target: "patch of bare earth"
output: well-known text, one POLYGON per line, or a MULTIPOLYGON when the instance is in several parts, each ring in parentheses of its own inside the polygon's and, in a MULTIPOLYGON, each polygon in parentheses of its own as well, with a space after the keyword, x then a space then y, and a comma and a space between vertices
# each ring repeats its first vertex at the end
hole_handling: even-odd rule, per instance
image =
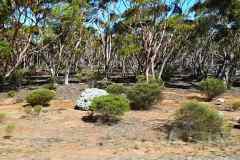
MULTIPOLYGON (((44 108, 43 112, 37 117, 26 115, 22 106, 25 103, 13 103, 15 100, 5 99, 0 101, 0 112, 7 113, 7 118, 0 126, 0 160, 91 160, 114 159, 118 160, 137 159, 163 159, 169 160, 173 157, 181 159, 185 157, 218 157, 218 159, 240 155, 240 130, 233 130, 232 138, 223 143, 209 144, 199 144, 187 143, 180 141, 169 142, 166 138, 167 136, 164 131, 163 126, 171 119, 174 113, 184 101, 193 97, 202 97, 197 91, 176 89, 165 89, 163 92, 163 100, 154 106, 153 110, 145 111, 132 111, 126 114, 118 124, 110 126, 83 122, 82 117, 86 115, 86 112, 74 110, 74 100, 67 100, 68 94, 60 93, 58 100, 53 100, 48 108, 44 108), (4 139, 5 130, 5 126, 10 123, 14 123, 16 128, 11 139, 4 139)), ((240 112, 230 112, 224 111, 228 119, 232 120, 240 116, 240 112)), ((222 96, 228 99, 235 98, 239 95, 228 93, 222 96)), ((61 91, 65 91, 62 87, 61 91)))

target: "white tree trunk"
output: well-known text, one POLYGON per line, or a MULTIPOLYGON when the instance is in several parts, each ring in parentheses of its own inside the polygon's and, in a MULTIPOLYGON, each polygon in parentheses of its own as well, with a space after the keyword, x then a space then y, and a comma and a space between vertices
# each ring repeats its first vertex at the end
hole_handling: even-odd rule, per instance
POLYGON ((66 71, 65 72, 64 85, 68 85, 69 83, 69 79, 70 67, 67 67, 66 71))

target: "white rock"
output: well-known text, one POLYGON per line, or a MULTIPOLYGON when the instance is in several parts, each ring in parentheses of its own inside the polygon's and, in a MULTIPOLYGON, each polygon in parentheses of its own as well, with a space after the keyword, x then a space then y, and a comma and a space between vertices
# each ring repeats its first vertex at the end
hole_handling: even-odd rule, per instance
POLYGON ((96 97, 107 95, 109 94, 104 90, 96 88, 89 88, 85 90, 81 93, 81 94, 77 101, 76 102, 76 107, 81 110, 89 110, 90 104, 91 106, 91 101, 96 97))
POLYGON ((223 98, 218 98, 216 101, 219 103, 224 103, 225 101, 225 99, 223 98))

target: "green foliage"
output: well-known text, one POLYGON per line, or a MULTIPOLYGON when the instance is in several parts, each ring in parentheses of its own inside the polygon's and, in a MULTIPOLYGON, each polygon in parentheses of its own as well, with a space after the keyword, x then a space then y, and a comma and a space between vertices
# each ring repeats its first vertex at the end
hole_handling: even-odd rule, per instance
POLYGON ((7 0, 0 0, 0 23, 2 23, 2 24, 7 20, 8 20, 12 12, 11 3, 11 1, 7 0))
POLYGON ((41 87, 43 88, 51 90, 55 90, 54 91, 58 88, 53 84, 55 83, 48 83, 50 84, 46 84, 41 87))
POLYGON ((141 109, 146 110, 151 108, 151 107, 154 103, 155 102, 160 99, 161 87, 158 83, 137 83, 137 84, 129 88, 128 91, 127 96, 130 101, 130 106, 131 104, 132 109, 143 110, 141 109))
POLYGON ((103 79, 99 81, 98 80, 95 87, 101 89, 105 89, 112 84, 112 82, 106 79, 103 79))
POLYGON ((7 93, 8 97, 15 97, 16 95, 16 91, 10 91, 7 93))
POLYGON ((9 59, 10 58, 12 53, 12 49, 9 43, 5 41, 1 41, 0 39, 0 59, 9 59))
POLYGON ((240 100, 238 100, 234 101, 231 105, 231 109, 234 111, 236 111, 240 110, 240 100))
POLYGON ((6 117, 6 113, 2 113, 1 111, 0 116, 0 123, 2 123, 6 117))
POLYGON ((25 108, 24 106, 24 111, 27 115, 32 113, 33 109, 32 106, 26 106, 25 108))
POLYGON ((172 77, 174 76, 175 72, 177 69, 175 66, 169 66, 171 65, 167 66, 166 67, 163 72, 162 76, 162 80, 165 81, 169 81, 171 78, 172 77))
POLYGON ((208 8, 208 10, 213 12, 217 10, 218 10, 220 15, 224 16, 228 16, 231 20, 237 20, 239 18, 240 14, 240 6, 239 2, 240 2, 239 0, 220 0, 222 1, 214 0, 207 0, 204 4, 207 10, 208 8))
POLYGON ((129 110, 129 103, 127 99, 123 96, 112 95, 108 95, 106 96, 102 96, 94 98, 90 107, 90 110, 94 111, 92 112, 100 113, 104 118, 108 119, 110 118, 117 119, 119 118, 117 117, 122 115, 129 110))
POLYGON ((36 115, 39 115, 41 113, 43 106, 41 105, 37 105, 33 107, 33 110, 36 115))
POLYGON ((80 81, 84 81, 85 82, 91 80, 101 80, 103 77, 102 76, 99 72, 88 69, 82 69, 76 76, 80 81))
POLYGON ((142 48, 143 47, 139 45, 139 41, 137 37, 133 34, 128 34, 126 35, 119 35, 117 39, 116 38, 116 42, 119 47, 119 54, 124 57, 127 57, 138 53, 141 52, 142 48))
POLYGON ((22 83, 24 79, 27 72, 25 69, 17 69, 17 70, 13 72, 9 78, 9 81, 15 85, 20 86, 22 83))
POLYGON ((47 89, 41 88, 43 89, 37 89, 33 91, 28 95, 27 94, 26 100, 29 104, 33 106, 37 105, 41 105, 44 106, 48 105, 49 101, 53 99, 54 98, 56 93, 54 91, 47 89))
POLYGON ((174 121, 172 122, 170 131, 177 135, 177 138, 179 138, 185 141, 201 141, 216 140, 220 138, 224 138, 225 136, 229 135, 231 128, 225 121, 223 115, 212 107, 205 103, 203 103, 195 101, 190 101, 186 103, 185 103, 181 109, 176 112, 174 121))
MULTIPOLYGON (((157 78, 153 78, 152 76, 149 76, 149 83, 156 83, 160 85, 160 86, 164 86, 164 81, 161 80, 157 78)), ((145 75, 138 75, 137 78, 137 83, 146 83, 147 82, 146 77, 145 75)))
POLYGON ((201 81, 200 85, 202 92, 206 94, 207 98, 210 100, 217 96, 218 96, 223 93, 225 92, 226 88, 224 82, 224 81, 218 79, 212 78, 208 78, 205 80, 201 81))
POLYGON ((185 23, 184 21, 184 17, 182 16, 177 15, 179 16, 175 16, 168 18, 167 23, 168 30, 169 29, 174 29, 181 32, 188 32, 194 30, 196 26, 196 24, 192 23, 193 24, 185 23))
POLYGON ((54 27, 49 26, 47 27, 46 27, 43 33, 43 37, 42 38, 43 43, 45 44, 49 43, 57 37, 57 36, 54 30, 54 27))
POLYGON ((108 93, 115 94, 119 95, 127 92, 127 87, 126 87, 121 84, 118 84, 114 83, 116 84, 112 84, 108 86, 107 86, 106 90, 108 93))

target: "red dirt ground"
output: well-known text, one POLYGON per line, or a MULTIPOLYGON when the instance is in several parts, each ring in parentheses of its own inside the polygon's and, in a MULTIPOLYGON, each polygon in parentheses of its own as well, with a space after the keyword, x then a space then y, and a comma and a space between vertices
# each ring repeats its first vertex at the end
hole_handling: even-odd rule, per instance
MULTIPOLYGON (((192 90, 172 89, 166 88, 163 92, 163 100, 154 106, 152 110, 146 111, 131 111, 125 115, 119 123, 111 126, 83 122, 81 118, 87 114, 86 112, 74 110, 74 100, 69 100, 61 97, 52 101, 50 106, 44 109, 42 113, 38 116, 31 116, 25 113, 23 107, 24 103, 15 103, 15 99, 3 98, 0 102, 0 112, 8 114, 0 126, 0 160, 85 160, 106 159, 116 157, 120 159, 135 157, 145 157, 146 159, 153 158, 165 155, 200 156, 216 155, 221 156, 236 155, 240 153, 240 130, 233 129, 231 138, 227 141, 223 143, 207 144, 201 144, 187 143, 180 141, 175 141, 171 142, 167 140, 166 135, 162 128, 164 124, 171 120, 174 113, 186 99, 199 98, 203 97, 196 91, 192 90), (4 139, 5 131, 5 125, 14 123, 16 128, 11 139, 4 139)), ((232 99, 240 98, 237 92, 231 92, 226 93, 222 96, 225 100, 224 104, 219 105, 220 107, 228 105, 232 99)), ((227 119, 234 121, 240 116, 240 112, 231 112, 223 111, 227 119)))

